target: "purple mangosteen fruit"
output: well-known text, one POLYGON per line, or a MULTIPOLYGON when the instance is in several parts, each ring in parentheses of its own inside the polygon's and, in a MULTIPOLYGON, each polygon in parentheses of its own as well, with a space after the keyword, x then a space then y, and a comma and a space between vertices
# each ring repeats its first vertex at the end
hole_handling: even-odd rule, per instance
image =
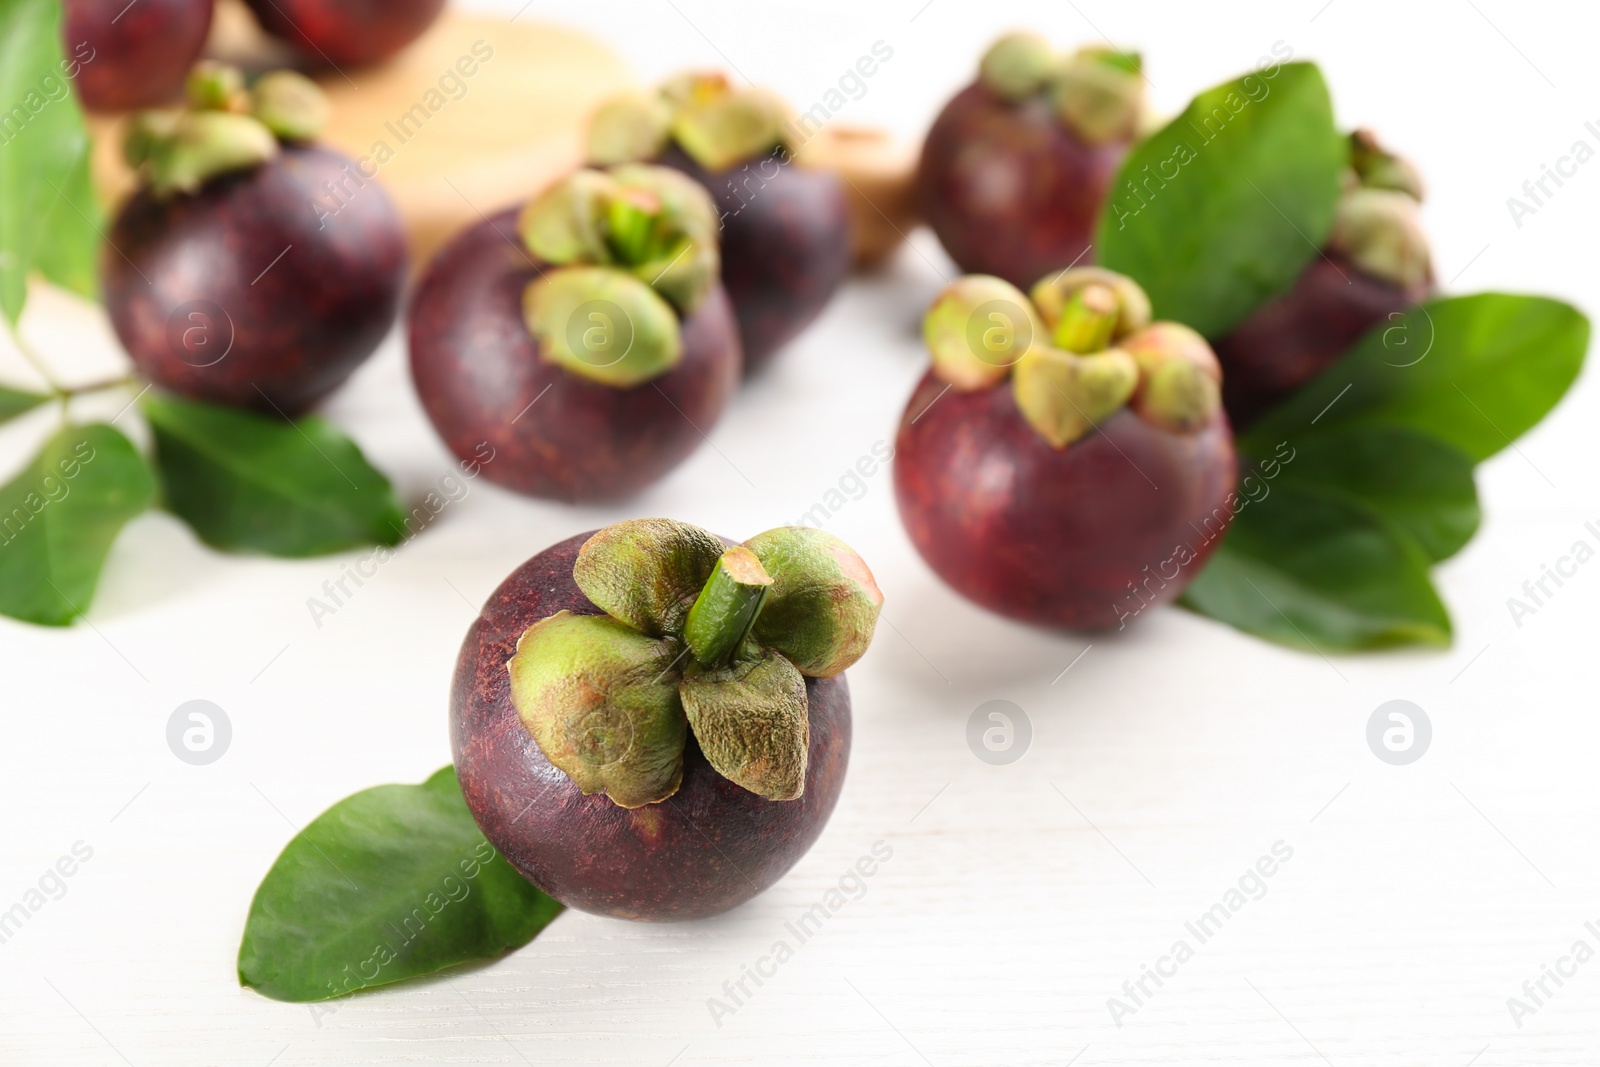
POLYGON ((1013 33, 999 39, 982 58, 977 81, 957 94, 937 116, 926 138, 916 179, 920 209, 950 256, 966 273, 994 275, 1022 287, 1051 272, 1087 262, 1099 213, 1141 121, 1143 90, 1140 56, 1104 48, 1085 48, 1068 57, 1057 56, 1047 41, 1032 33, 1013 33))
POLYGON ((381 62, 416 40, 432 25, 444 7, 444 0, 246 0, 265 32, 296 45, 312 60, 335 66, 363 66, 381 62))
POLYGON ((63 37, 68 66, 64 73, 74 80, 85 107, 97 111, 123 111, 171 103, 182 95, 186 74, 206 42, 213 16, 213 0, 80 0, 64 0, 63 37))
POLYGON ((705 187, 715 199, 721 231, 722 280, 737 316, 747 372, 757 370, 819 314, 846 275, 851 263, 851 237, 848 208, 841 180, 835 173, 802 165, 795 155, 805 129, 782 100, 761 89, 734 89, 721 74, 694 73, 672 79, 653 95, 630 94, 602 104, 590 123, 587 152, 591 163, 657 162, 684 172, 705 187))
POLYGON ((411 369, 421 403, 446 445, 463 460, 494 450, 483 470, 490 480, 527 494, 571 501, 613 498, 643 489, 677 465, 701 443, 739 381, 741 360, 736 321, 718 276, 715 210, 703 187, 665 167, 625 164, 606 171, 579 169, 517 210, 507 210, 465 230, 436 254, 414 293, 407 313, 411 369))
POLYGON ((1120 627, 1146 608, 1174 600, 1198 572, 1228 524, 1236 475, 1232 435, 1220 401, 1221 376, 1215 357, 1200 334, 1173 322, 1150 322, 1150 302, 1132 280, 1091 266, 1047 276, 1028 295, 994 276, 967 276, 950 285, 934 303, 923 325, 934 363, 908 402, 897 436, 894 473, 899 512, 913 543, 932 568, 957 591, 990 610, 1033 624, 1074 628, 1120 627))
POLYGON ((341 154, 312 142, 328 113, 322 93, 305 77, 285 70, 266 75, 247 89, 237 69, 204 63, 190 74, 188 109, 138 113, 130 125, 124 152, 142 176, 141 188, 121 207, 101 261, 106 303, 115 330, 140 372, 158 385, 189 397, 293 416, 306 411, 346 379, 376 348, 395 320, 406 271, 404 236, 397 213, 383 189, 369 178, 355 178, 360 188, 335 200, 330 190, 349 189, 357 165, 341 154))
POLYGON ((1279 404, 1337 360, 1367 332, 1428 298, 1435 290, 1429 246, 1418 215, 1424 187, 1410 163, 1383 150, 1369 131, 1359 129, 1351 137, 1351 166, 1326 249, 1308 265, 1289 290, 1265 304, 1215 344, 1225 374, 1222 398, 1233 424, 1242 429, 1279 404))
POLYGON ((774 528, 738 546, 690 525, 666 519, 631 520, 559 543, 524 563, 492 594, 462 645, 451 692, 451 736, 456 770, 468 805, 488 840, 532 883, 569 906, 626 919, 660 921, 701 918, 733 908, 775 883, 816 841, 838 798, 847 766, 851 729, 850 699, 843 672, 866 652, 883 596, 862 559, 834 536, 807 527, 774 528))

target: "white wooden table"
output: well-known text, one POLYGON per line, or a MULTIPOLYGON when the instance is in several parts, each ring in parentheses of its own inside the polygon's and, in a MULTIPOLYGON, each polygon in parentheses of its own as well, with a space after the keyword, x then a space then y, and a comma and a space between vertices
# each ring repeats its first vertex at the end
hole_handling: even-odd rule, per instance
MULTIPOLYGON (((1438 576, 1458 626, 1454 649, 1323 660, 1274 648, 1175 609, 1158 613, 1125 635, 1082 640, 1029 631, 972 609, 935 580, 899 530, 887 469, 854 484, 847 473, 892 431, 922 361, 914 323, 950 265, 925 231, 882 275, 852 283, 813 330, 743 394, 695 458, 626 506, 574 509, 520 499, 480 482, 318 628, 305 603, 355 555, 296 562, 218 556, 160 513, 135 520, 115 547, 89 621, 65 633, 0 622, 6 757, 0 788, 0 910, 24 899, 61 857, 91 852, 0 948, 0 1063, 34 1064, 702 1063, 977 1064, 1330 1063, 1499 1067, 1600 1062, 1600 961, 1578 964, 1520 1021, 1506 1007, 1582 941, 1600 952, 1600 788, 1593 674, 1600 566, 1583 566, 1537 614, 1514 624, 1505 603, 1600 520, 1594 433, 1600 402, 1591 374, 1547 424, 1481 470, 1484 529, 1438 576), (528 947, 494 964, 325 1006, 280 1005, 237 987, 233 962, 251 893, 286 839, 335 799, 379 781, 418 781, 447 760, 446 689, 458 643, 480 600, 522 559, 561 537, 625 517, 665 513, 738 537, 796 518, 837 488, 846 498, 828 524, 868 558, 888 596, 877 644, 852 675, 857 730, 848 787, 822 840, 785 880, 751 904, 712 922, 645 927, 568 912, 528 947), (735 1004, 729 991, 876 842, 893 853, 814 936, 735 1004), (1380 763, 1365 743, 1367 717, 1389 699, 1414 700, 1434 725, 1430 751, 1409 767, 1380 763), (208 767, 180 763, 164 739, 169 714, 189 699, 214 700, 232 721, 231 747, 208 767), (1023 759, 994 767, 967 748, 967 718, 991 698, 1020 705, 1034 733, 1023 759), (1189 928, 1273 850, 1282 857, 1203 942, 1189 928)), ((649 78, 691 62, 736 66, 807 107, 879 39, 895 54, 838 117, 917 132, 999 29, 1034 24, 1065 45, 1106 35, 1143 46, 1161 108, 1247 66, 1279 40, 1326 65, 1344 121, 1371 123, 1420 162, 1433 187, 1426 214, 1450 288, 1546 291, 1595 306, 1594 234, 1600 231, 1600 163, 1585 166, 1517 228, 1504 202, 1581 138, 1599 148, 1594 11, 1576 4, 1449 3, 1065 4, 793 4, 772 10, 676 1, 535 8, 607 34, 649 78)), ((413 498, 451 468, 411 394, 396 337, 328 408, 413 498)), ((27 326, 37 344, 95 374, 117 360, 99 313, 42 293, 27 326)), ((34 417, 0 430, 0 473, 9 476, 45 425, 34 417)), ((6 352, 0 371, 17 382, 26 371, 6 352)))

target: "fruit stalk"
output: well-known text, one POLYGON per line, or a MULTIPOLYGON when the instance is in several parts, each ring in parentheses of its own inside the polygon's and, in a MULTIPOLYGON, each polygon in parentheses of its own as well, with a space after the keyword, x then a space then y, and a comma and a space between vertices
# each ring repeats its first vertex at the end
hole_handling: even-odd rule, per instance
POLYGON ((753 552, 742 546, 733 546, 721 556, 687 616, 683 636, 696 660, 706 668, 717 668, 726 664, 748 634, 765 602, 773 581, 753 552))

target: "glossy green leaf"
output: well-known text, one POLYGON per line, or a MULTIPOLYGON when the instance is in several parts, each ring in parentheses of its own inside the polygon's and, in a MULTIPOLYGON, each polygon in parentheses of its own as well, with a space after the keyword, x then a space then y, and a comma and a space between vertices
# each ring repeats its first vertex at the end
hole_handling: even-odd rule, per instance
POLYGON ((1320 492, 1315 487, 1290 484, 1279 478, 1268 496, 1243 507, 1216 553, 1184 595, 1185 605, 1247 632, 1290 646, 1325 653, 1416 643, 1448 646, 1452 634, 1450 619, 1429 578, 1429 556, 1401 527, 1342 494, 1320 492))
POLYGON ((146 461, 120 432, 105 423, 62 428, 16 478, 0 488, 0 613, 44 625, 66 625, 87 610, 108 552, 125 523, 151 506, 156 482, 146 461))
POLYGON ((1400 426, 1375 425, 1339 428, 1302 437, 1289 463, 1280 466, 1280 483, 1344 498, 1374 511, 1406 532, 1436 562, 1451 556, 1468 542, 1477 528, 1480 517, 1471 459, 1458 449, 1426 434, 1400 426))
POLYGON ((1422 431, 1456 447, 1476 461, 1492 456, 1543 418, 1576 379, 1588 347, 1590 330, 1587 318, 1569 305, 1546 297, 1485 293, 1433 300, 1369 332, 1347 355, 1252 429, 1244 443, 1300 438, 1311 426, 1322 432, 1337 426, 1399 425, 1422 431))
POLYGON ((420 785, 383 785, 358 792, 330 807, 295 836, 275 861, 252 900, 238 959, 239 982, 275 999, 297 1002, 324 1000, 426 974, 466 962, 492 958, 528 943, 561 911, 563 906, 528 883, 484 838, 465 804, 453 768, 446 766, 420 785))
POLYGON ((80 107, 69 77, 77 72, 79 60, 63 55, 60 0, 0 0, 0 310, 14 326, 26 299, 26 279, 36 269, 59 284, 88 296, 95 291, 99 208, 91 186, 88 163, 90 144, 80 107))
POLYGON ((154 432, 157 462, 167 507, 190 525, 204 542, 220 549, 257 551, 279 556, 306 557, 369 544, 395 545, 404 535, 405 516, 387 478, 371 465, 353 442, 325 420, 313 415, 291 422, 238 409, 150 393, 140 402, 154 432))
POLYGON ((8 421, 34 408, 50 399, 48 396, 20 391, 0 386, 0 424, 8 421))
POLYGON ((1157 318, 1180 321, 1213 338, 1222 334, 1270 298, 1288 289, 1307 263, 1318 254, 1332 226, 1348 145, 1335 126, 1332 105, 1320 71, 1309 63, 1290 63, 1240 77, 1202 93, 1171 123, 1134 148, 1124 162, 1098 225, 1095 254, 1102 265, 1133 277, 1149 292, 1157 318))

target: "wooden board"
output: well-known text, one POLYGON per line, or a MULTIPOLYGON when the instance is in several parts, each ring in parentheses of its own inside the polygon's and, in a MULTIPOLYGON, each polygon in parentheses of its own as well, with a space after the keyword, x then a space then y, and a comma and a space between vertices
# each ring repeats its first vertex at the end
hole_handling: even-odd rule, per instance
MULTIPOLYGON (((580 161, 582 128, 589 112, 602 99, 634 84, 624 62, 597 42, 571 29, 522 17, 512 21, 448 9, 426 35, 384 66, 317 74, 333 104, 333 119, 322 140, 356 158, 388 156, 378 167, 380 181, 396 201, 404 219, 415 262, 419 263, 452 233, 485 214, 528 195, 580 161), (393 155, 374 151, 379 144, 386 144, 393 155)), ((240 0, 220 0, 208 53, 257 70, 294 64, 294 56, 261 33, 240 0)), ((94 116, 96 184, 109 207, 120 201, 132 187, 132 176, 120 159, 122 117, 94 116)))

